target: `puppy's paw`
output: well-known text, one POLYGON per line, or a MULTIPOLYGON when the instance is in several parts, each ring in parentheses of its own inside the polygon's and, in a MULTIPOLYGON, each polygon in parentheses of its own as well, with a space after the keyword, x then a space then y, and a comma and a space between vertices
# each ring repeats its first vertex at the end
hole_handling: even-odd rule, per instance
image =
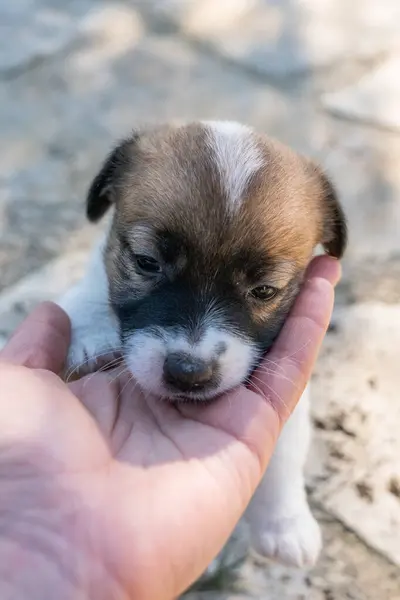
POLYGON ((117 360, 120 355, 117 350, 119 346, 118 336, 112 332, 105 336, 101 331, 97 332, 73 328, 71 342, 64 369, 65 379, 68 381, 82 376, 104 367, 117 365, 117 360))
POLYGON ((58 303, 69 316, 71 324, 71 341, 63 375, 67 381, 74 379, 103 367, 116 357, 116 353, 120 351, 120 341, 118 333, 118 326, 115 319, 109 310, 107 298, 102 299, 100 289, 98 298, 92 298, 88 284, 85 280, 69 290, 58 303))
POLYGON ((319 525, 311 514, 309 507, 305 505, 298 514, 292 517, 267 520, 259 524, 259 529, 253 528, 251 539, 252 549, 258 557, 265 558, 277 561, 288 566, 304 568, 313 566, 316 562, 321 551, 322 541, 319 525))

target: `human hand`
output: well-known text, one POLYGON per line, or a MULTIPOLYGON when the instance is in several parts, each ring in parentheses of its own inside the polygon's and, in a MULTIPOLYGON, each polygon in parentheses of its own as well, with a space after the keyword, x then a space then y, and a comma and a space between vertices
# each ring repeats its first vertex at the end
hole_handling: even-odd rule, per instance
POLYGON ((259 371, 255 389, 238 388, 206 406, 171 405, 145 395, 124 376, 99 372, 66 386, 56 374, 61 371, 69 341, 69 324, 66 316, 56 305, 43 304, 26 320, 0 355, 0 598, 6 598, 107 600, 111 599, 172 600, 197 578, 221 549, 245 509, 266 468, 281 427, 298 400, 308 380, 331 315, 334 285, 339 278, 340 268, 335 260, 323 256, 313 261, 304 286, 281 333, 268 357, 278 365, 276 374, 259 371))

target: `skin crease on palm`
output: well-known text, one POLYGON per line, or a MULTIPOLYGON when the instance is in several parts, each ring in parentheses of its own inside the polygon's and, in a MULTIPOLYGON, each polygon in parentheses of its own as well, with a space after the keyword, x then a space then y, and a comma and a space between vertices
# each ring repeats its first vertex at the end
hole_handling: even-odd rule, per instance
POLYGON ((65 314, 52 303, 41 305, 23 324, 0 355, 0 598, 9 599, 108 600, 112 599, 173 600, 198 577, 225 543, 248 503, 270 459, 279 431, 301 395, 312 369, 331 316, 334 286, 341 275, 338 261, 320 256, 311 263, 305 284, 286 323, 268 358, 276 363, 275 373, 258 371, 255 389, 238 388, 206 406, 183 404, 177 407, 145 395, 131 382, 110 372, 92 375, 66 386, 59 377, 69 342, 69 323, 65 314))

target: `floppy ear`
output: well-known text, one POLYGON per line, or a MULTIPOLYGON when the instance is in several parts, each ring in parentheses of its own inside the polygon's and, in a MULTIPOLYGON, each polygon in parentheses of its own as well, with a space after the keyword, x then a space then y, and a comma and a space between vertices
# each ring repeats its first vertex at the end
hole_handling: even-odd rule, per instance
POLYGON ((318 169, 320 179, 322 186, 322 196, 321 201, 323 205, 322 237, 321 241, 326 253, 333 257, 340 259, 343 255, 346 249, 348 236, 346 218, 344 212, 338 199, 337 193, 332 182, 322 170, 318 169))
POLYGON ((86 214, 89 221, 96 222, 102 218, 116 198, 116 187, 120 181, 124 170, 131 165, 134 155, 134 147, 139 137, 136 133, 130 138, 122 141, 108 156, 104 162, 101 169, 92 182, 88 191, 86 203, 86 214))

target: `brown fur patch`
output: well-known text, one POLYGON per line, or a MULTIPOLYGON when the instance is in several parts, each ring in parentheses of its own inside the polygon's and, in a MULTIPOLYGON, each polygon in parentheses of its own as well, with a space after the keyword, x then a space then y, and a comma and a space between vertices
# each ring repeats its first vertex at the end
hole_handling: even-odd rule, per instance
POLYGON ((256 244, 272 255, 303 262, 305 254, 309 255, 317 241, 320 225, 319 195, 321 191, 306 170, 302 159, 286 147, 270 140, 265 136, 258 136, 255 140, 260 146, 265 157, 265 166, 251 181, 237 215, 232 215, 226 210, 228 202, 202 126, 195 124, 182 128, 163 128, 144 135, 139 141, 132 159, 132 169, 125 173, 118 200, 117 224, 124 229, 139 221, 149 222, 154 228, 185 231, 200 242, 211 252, 214 248, 232 250, 234 246, 256 244))
MULTIPOLYGON (((324 188, 318 170, 310 168, 310 163, 289 148, 263 135, 254 134, 254 143, 258 145, 264 158, 264 165, 250 180, 237 211, 228 210, 229 202, 214 159, 207 132, 203 125, 196 123, 182 127, 165 126, 146 131, 127 147, 125 160, 114 184, 116 209, 106 252, 107 272, 115 287, 126 291, 135 289, 135 294, 144 295, 151 289, 152 283, 137 274, 133 266, 132 255, 149 252, 156 259, 159 253, 157 235, 173 234, 182 246, 175 259, 175 272, 186 265, 209 278, 216 277, 229 265, 232 280, 244 289, 262 282, 283 289, 296 275, 303 272, 317 243, 322 241, 326 209, 323 205, 324 188)), ((279 302, 279 297, 264 306, 254 304, 254 316, 261 319, 274 310, 279 302)))

